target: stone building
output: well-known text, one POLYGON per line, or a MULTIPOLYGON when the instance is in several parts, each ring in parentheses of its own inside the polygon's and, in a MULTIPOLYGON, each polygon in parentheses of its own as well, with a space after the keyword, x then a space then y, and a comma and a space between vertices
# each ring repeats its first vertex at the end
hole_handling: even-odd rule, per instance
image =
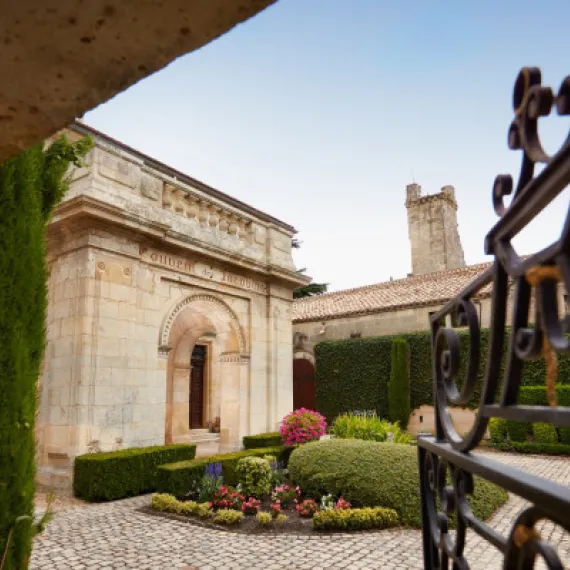
MULTIPOLYGON (((444 186, 438 194, 422 196, 421 187, 417 184, 409 184, 406 189, 406 203, 412 267, 412 272, 406 278, 295 300, 293 318, 295 332, 306 336, 306 340, 311 346, 322 340, 340 339, 353 337, 378 336, 429 330, 429 315, 440 308, 478 275, 487 268, 488 264, 466 266, 457 223, 457 204, 453 186, 444 186)), ((482 326, 487 326, 490 318, 490 301, 491 287, 486 287, 476 300, 482 326)))
MULTIPOLYGON (((319 342, 330 340, 379 336, 426 331, 430 331, 430 315, 440 309, 488 267, 488 263, 466 266, 457 225, 457 204, 453 186, 444 186, 439 194, 422 196, 420 185, 412 184, 406 187, 406 201, 413 272, 405 278, 296 300, 293 305, 294 351, 294 388, 296 405, 314 400, 314 382, 309 370, 315 365, 311 349, 319 342)), ((480 327, 486 328, 490 326, 492 285, 484 287, 474 300, 479 316, 480 327)), ((433 409, 426 407, 413 412, 408 428, 413 432, 423 429, 433 429, 433 409)), ((470 410, 456 410, 454 420, 467 428, 472 416, 470 410)), ((565 310, 566 301, 560 288, 559 306, 565 310)))
POLYGON ((39 482, 68 485, 74 456, 85 452, 218 438, 220 451, 239 449, 243 435, 274 430, 283 416, 292 409, 292 290, 308 281, 296 272, 291 253, 292 227, 171 168, 83 124, 75 123, 65 131, 71 140, 90 134, 95 142, 84 167, 73 170, 70 192, 55 212, 48 229, 49 301, 47 329, 48 339, 41 382, 38 427, 39 482), (208 425, 220 419, 220 436, 206 435, 208 425))

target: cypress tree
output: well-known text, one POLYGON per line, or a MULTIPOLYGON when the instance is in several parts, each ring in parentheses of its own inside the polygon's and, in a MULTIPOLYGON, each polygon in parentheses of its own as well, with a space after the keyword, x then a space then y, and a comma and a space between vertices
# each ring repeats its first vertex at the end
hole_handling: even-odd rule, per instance
POLYGON ((405 339, 401 338, 397 338, 392 342, 391 355, 391 365, 390 380, 388 386, 388 407, 390 420, 394 422, 399 422, 402 429, 406 429, 411 411, 410 406, 410 385, 408 365, 408 345, 405 339))
POLYGON ((45 343, 45 326, 47 303, 47 273, 45 231, 50 215, 68 187, 66 173, 70 164, 78 165, 91 146, 92 140, 88 138, 72 144, 62 137, 45 149, 43 144, 36 145, 0 166, 0 567, 4 570, 20 570, 28 566, 33 535, 41 528, 33 524, 34 507, 35 451, 34 430, 37 406, 37 382, 40 372, 45 343))

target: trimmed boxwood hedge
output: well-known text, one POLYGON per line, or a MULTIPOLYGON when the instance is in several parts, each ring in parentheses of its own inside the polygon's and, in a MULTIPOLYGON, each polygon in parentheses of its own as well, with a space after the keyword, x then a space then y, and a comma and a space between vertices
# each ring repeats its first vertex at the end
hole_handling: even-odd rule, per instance
MULTIPOLYGON (((380 417, 388 417, 387 400, 387 386, 390 378, 392 342, 396 339, 402 338, 408 343, 410 354, 410 404, 412 410, 424 405, 433 405, 433 391, 431 337, 428 332, 389 336, 319 342, 315 347, 316 369, 316 394, 317 410, 327 417, 330 424, 338 414, 359 410, 375 410, 380 417)), ((546 372, 544 359, 525 362, 522 382, 523 386, 544 386, 546 372)), ((481 391, 488 349, 489 331, 484 328, 481 332, 481 357, 475 394, 468 407, 477 407, 481 391)), ((558 360, 559 389, 565 384, 570 385, 570 355, 560 354, 558 360)), ((459 330, 461 355, 467 355, 469 348, 469 336, 467 332, 459 330)), ((467 359, 462 358, 459 380, 461 384, 467 359)), ((506 351, 503 351, 502 371, 504 371, 506 351)), ((505 343, 507 347, 509 332, 507 328, 505 343)))
MULTIPOLYGON (((491 442, 491 447, 505 451, 518 451, 522 453, 565 455, 570 454, 570 428, 558 428, 554 425, 541 423, 529 424, 525 422, 508 421, 500 418, 492 418, 489 423, 489 427, 491 442)), ((548 398, 545 386, 524 386, 520 388, 518 403, 522 405, 548 405, 548 398)), ((570 385, 563 384, 556 387, 558 405, 570 407, 570 385)))
POLYGON ((558 443, 550 443, 530 442, 505 442, 491 445, 494 448, 501 451, 514 451, 520 453, 554 455, 570 455, 570 445, 558 443))
MULTIPOLYGON (((379 506, 394 509, 403 524, 417 528, 421 527, 420 498, 417 451, 414 447, 392 443, 382 443, 369 441, 333 439, 307 443, 293 451, 289 463, 289 474, 294 483, 299 485, 307 495, 318 498, 330 492, 334 497, 342 497, 357 507, 374 507, 379 506)), ((474 494, 469 496, 469 503, 475 515, 482 520, 488 519, 509 497, 506 491, 476 476, 474 494)))
POLYGON ((245 449, 257 449, 267 447, 274 447, 282 445, 282 437, 280 432, 270 432, 254 435, 244 436, 242 440, 245 449))
POLYGON ((89 501, 110 501, 155 491, 157 483, 157 470, 160 465, 177 461, 194 459, 196 452, 196 445, 177 444, 166 446, 157 446, 142 448, 134 448, 105 453, 93 453, 75 457, 74 468, 73 490, 76 497, 89 501))
POLYGON ((157 483, 157 491, 161 493, 167 493, 177 497, 183 497, 196 488, 205 474, 206 464, 220 462, 222 466, 222 475, 225 484, 233 486, 237 484, 236 475, 236 468, 239 460, 245 457, 262 457, 268 455, 275 456, 278 460, 287 464, 289 456, 294 448, 277 446, 279 447, 267 447, 259 449, 253 449, 232 453, 216 455, 205 458, 179 462, 162 465, 158 468, 157 483))

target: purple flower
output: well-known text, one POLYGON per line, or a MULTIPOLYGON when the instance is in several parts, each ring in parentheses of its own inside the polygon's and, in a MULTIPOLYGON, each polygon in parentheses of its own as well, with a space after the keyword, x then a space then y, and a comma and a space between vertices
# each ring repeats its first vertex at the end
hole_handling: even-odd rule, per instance
POLYGON ((211 478, 216 480, 221 476, 222 472, 222 466, 220 462, 215 462, 217 463, 207 463, 205 471, 207 476, 211 478))

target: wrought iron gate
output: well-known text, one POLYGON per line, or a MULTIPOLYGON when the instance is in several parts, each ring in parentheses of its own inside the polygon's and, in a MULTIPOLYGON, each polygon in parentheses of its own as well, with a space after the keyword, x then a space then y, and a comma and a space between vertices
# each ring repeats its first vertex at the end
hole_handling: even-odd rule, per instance
POLYGON ((557 241, 528 257, 519 256, 510 241, 570 184, 570 135, 553 157, 544 153, 538 133, 538 121, 555 107, 559 115, 570 115, 570 76, 565 78, 557 93, 542 85, 540 69, 523 68, 516 79, 513 98, 515 117, 508 131, 508 148, 522 151, 522 165, 516 189, 510 175, 497 175, 492 191, 493 207, 500 219, 486 236, 485 253, 495 256, 492 266, 431 318, 436 430, 435 437, 421 437, 418 442, 422 511, 424 568, 463 569, 470 567, 464 555, 467 528, 481 536, 502 553, 505 569, 531 570, 540 557, 549 569, 564 569, 555 549, 542 539, 535 525, 543 518, 570 530, 570 489, 483 457, 470 454, 484 436, 489 420, 494 417, 526 422, 545 422, 560 427, 570 427, 570 408, 558 406, 556 399, 556 354, 570 351, 565 318, 560 318, 557 290, 560 284, 570 293, 570 209, 557 241), (473 475, 484 478, 529 501, 531 505, 520 513, 506 537, 475 517, 469 506, 469 496, 474 487, 473 475), (473 299, 480 290, 492 283, 492 318, 483 384, 475 422, 469 433, 461 437, 454 428, 449 411, 449 404, 463 405, 471 401, 476 391, 480 351, 480 333, 478 317, 473 299), (532 358, 546 358, 546 384, 550 406, 524 406, 517 403, 524 362, 532 358), (449 314, 455 314, 469 333, 470 342, 468 355, 460 354, 457 332, 440 324, 449 314), (511 291, 513 296, 511 328, 505 348, 507 305, 511 291), (457 382, 462 357, 466 359, 464 380, 457 382), (532 292, 535 296, 533 326, 529 325, 532 292), (455 534, 448 532, 451 515, 457 520, 455 534), (506 370, 501 379, 501 361, 506 349, 506 370), (513 199, 508 207, 502 199, 514 191, 513 199), (535 174, 535 166, 545 164, 541 173, 535 174))

